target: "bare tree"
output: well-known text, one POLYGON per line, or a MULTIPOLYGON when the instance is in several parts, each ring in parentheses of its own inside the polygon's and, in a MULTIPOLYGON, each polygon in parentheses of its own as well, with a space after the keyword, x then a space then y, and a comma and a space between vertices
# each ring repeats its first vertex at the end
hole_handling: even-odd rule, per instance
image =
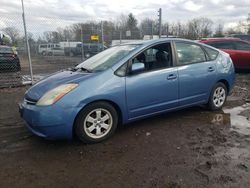
POLYGON ((224 25, 221 23, 220 23, 216 26, 215 31, 214 37, 224 37, 224 31, 223 33, 224 25))
POLYGON ((246 22, 247 28, 247 34, 250 34, 250 14, 249 12, 248 17, 246 21, 247 23, 246 22))
POLYGON ((209 37, 212 33, 212 29, 213 21, 207 18, 195 18, 188 22, 188 35, 187 37, 192 39, 196 39, 200 38, 209 37))
POLYGON ((2 30, 11 38, 11 41, 13 45, 17 45, 18 41, 20 38, 20 33, 18 29, 14 27, 7 27, 2 30))
POLYGON ((153 35, 158 34, 157 31, 158 33, 157 23, 156 21, 148 18, 144 19, 143 19, 140 24, 140 29, 143 35, 153 35))

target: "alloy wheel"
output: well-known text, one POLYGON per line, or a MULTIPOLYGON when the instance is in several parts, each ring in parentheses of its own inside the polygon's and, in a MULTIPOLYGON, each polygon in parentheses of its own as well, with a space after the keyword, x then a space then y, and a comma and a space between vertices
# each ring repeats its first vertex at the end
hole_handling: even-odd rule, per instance
POLYGON ((84 132, 90 137, 94 139, 102 138, 103 137, 108 134, 112 127, 113 123, 113 119, 111 114, 108 110, 101 108, 100 108, 92 110, 90 113, 88 113, 84 121, 84 132))
POLYGON ((220 107, 224 104, 226 97, 226 92, 224 88, 222 87, 217 87, 214 92, 213 97, 213 102, 215 106, 219 108, 220 107))

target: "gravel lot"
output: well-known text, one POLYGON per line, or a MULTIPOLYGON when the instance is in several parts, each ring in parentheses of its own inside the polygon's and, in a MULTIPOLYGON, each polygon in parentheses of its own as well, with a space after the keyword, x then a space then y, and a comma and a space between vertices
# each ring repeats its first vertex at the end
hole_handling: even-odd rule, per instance
POLYGON ((180 111, 165 114, 133 123, 120 128, 112 138, 102 143, 93 145, 85 145, 76 140, 70 141, 47 141, 30 134, 24 126, 23 122, 18 113, 17 103, 21 101, 27 87, 20 87, 8 89, 0 89, 0 164, 1 168, 0 175, 0 187, 163 187, 167 188, 182 187, 249 187, 250 181, 250 103, 245 102, 250 94, 250 74, 237 74, 237 80, 233 94, 228 99, 223 111, 211 112, 202 107, 195 107, 180 111))

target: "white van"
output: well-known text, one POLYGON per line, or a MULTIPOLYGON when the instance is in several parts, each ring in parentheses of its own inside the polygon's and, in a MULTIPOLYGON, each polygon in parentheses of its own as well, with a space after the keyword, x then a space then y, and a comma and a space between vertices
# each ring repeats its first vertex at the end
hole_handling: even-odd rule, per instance
POLYGON ((56 43, 50 43, 46 44, 40 44, 38 48, 38 53, 45 56, 45 55, 49 55, 52 51, 53 48, 60 48, 60 44, 56 43))

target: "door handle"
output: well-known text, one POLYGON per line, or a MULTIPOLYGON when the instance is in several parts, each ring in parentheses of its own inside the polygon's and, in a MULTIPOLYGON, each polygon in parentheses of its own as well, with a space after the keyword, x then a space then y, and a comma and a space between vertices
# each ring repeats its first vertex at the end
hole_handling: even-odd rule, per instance
POLYGON ((177 75, 173 74, 169 74, 171 75, 168 75, 167 79, 170 80, 176 79, 177 77, 177 75))
POLYGON ((215 70, 214 67, 208 67, 208 72, 213 72, 215 70))

